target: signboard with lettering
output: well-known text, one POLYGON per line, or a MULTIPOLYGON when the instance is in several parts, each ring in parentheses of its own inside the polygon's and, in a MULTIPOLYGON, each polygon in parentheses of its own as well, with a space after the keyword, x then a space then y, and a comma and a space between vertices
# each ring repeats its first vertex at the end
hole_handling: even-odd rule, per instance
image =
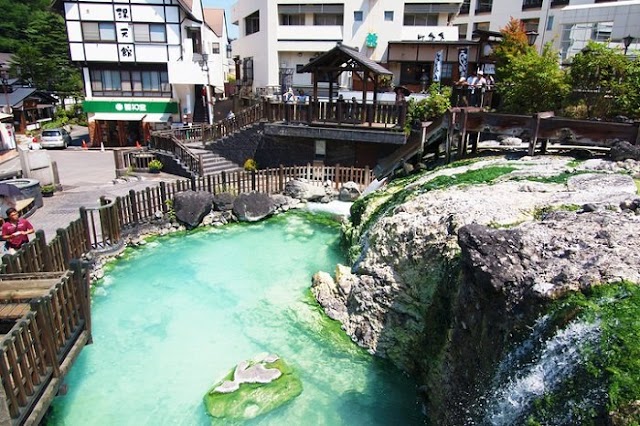
POLYGON ((177 102, 170 101, 164 102, 150 102, 140 101, 136 99, 131 101, 108 101, 86 100, 83 103, 83 108, 84 112, 126 113, 178 113, 178 106, 177 102))
POLYGON ((118 48, 119 60, 122 62, 135 62, 134 48, 133 44, 118 44, 118 48))

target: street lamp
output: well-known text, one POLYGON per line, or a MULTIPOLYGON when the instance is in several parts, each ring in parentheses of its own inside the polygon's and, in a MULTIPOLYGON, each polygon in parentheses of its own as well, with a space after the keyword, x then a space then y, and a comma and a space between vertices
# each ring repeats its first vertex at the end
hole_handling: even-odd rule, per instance
POLYGON ((529 46, 533 46, 534 45, 539 34, 535 31, 534 30, 530 30, 525 33, 527 37, 528 44, 529 46))
POLYGON ((623 38, 624 50, 624 55, 626 55, 629 47, 633 41, 634 40, 634 36, 633 38, 629 33, 629 35, 623 38))
POLYGON ((208 124, 213 125, 213 107, 211 95, 210 90, 210 78, 208 62, 208 54, 204 53, 202 55, 202 61, 200 61, 201 68, 206 75, 207 84, 206 85, 206 99, 208 119, 208 124))

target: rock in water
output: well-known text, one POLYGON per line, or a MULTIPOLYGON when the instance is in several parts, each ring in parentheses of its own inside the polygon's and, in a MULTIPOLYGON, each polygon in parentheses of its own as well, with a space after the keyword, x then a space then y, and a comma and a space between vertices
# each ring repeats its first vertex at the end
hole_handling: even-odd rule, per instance
POLYGON ((291 368, 281 359, 276 355, 268 355, 264 354, 251 360, 241 362, 221 380, 212 387, 204 397, 204 403, 208 414, 214 418, 228 421, 247 420, 269 412, 293 399, 302 393, 302 383, 291 368))

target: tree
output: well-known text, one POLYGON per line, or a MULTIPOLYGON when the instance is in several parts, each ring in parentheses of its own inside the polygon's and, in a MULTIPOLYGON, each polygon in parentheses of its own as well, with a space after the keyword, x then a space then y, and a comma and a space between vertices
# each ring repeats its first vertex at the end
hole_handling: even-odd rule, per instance
POLYGON ((638 59, 631 61, 623 54, 622 50, 607 47, 603 44, 591 41, 584 49, 573 57, 570 69, 570 77, 574 92, 574 99, 585 104, 588 117, 610 117, 622 114, 640 116, 638 110, 640 103, 638 92, 640 88, 638 59))
POLYGON ((497 62, 496 67, 496 89, 501 98, 500 109, 505 112, 527 114, 543 111, 554 111, 560 109, 569 90, 565 74, 560 67, 557 53, 548 45, 543 48, 542 54, 538 54, 537 50, 528 44, 524 26, 521 21, 512 18, 502 31, 503 39, 494 50, 497 62))

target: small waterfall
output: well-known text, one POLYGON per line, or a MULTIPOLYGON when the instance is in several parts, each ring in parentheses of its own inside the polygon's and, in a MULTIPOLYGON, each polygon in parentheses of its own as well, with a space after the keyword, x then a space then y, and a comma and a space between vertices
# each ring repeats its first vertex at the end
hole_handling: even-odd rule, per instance
POLYGON ((564 329, 559 330, 546 341, 542 337, 549 318, 543 316, 533 328, 531 337, 516 348, 507 356, 498 369, 491 393, 484 399, 488 404, 484 412, 484 422, 495 426, 518 424, 527 413, 535 399, 555 389, 567 379, 582 362, 580 351, 585 344, 596 342, 599 338, 599 323, 573 322, 564 329))

